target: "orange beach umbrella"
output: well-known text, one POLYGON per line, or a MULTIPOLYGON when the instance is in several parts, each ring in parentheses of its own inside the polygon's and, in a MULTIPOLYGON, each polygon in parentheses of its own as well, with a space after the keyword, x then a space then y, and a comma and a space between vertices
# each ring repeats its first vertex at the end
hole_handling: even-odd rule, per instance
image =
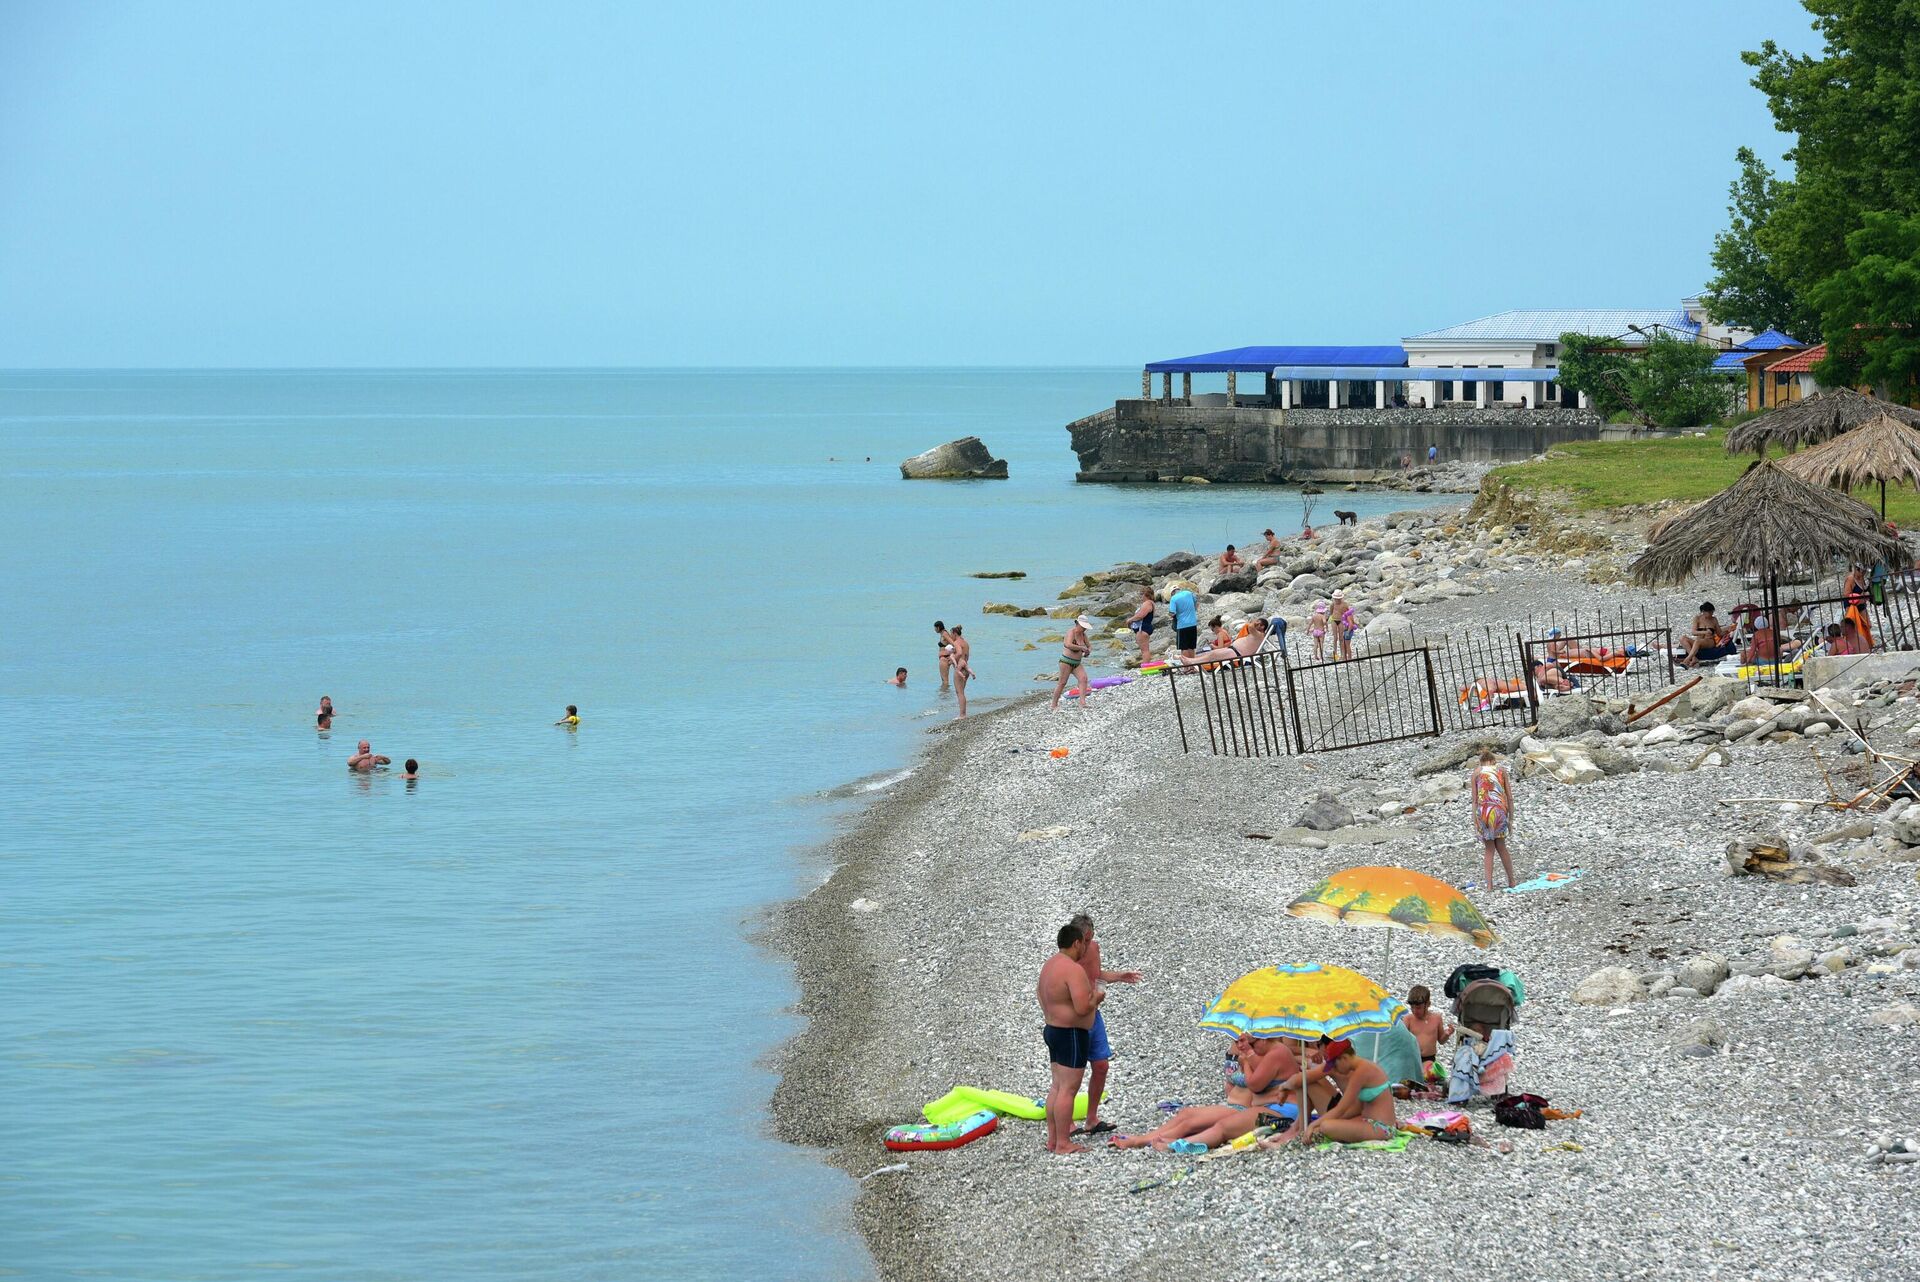
POLYGON ((1459 889, 1429 876, 1404 868, 1385 866, 1359 866, 1330 875, 1293 901, 1286 910, 1290 915, 1358 926, 1410 930, 1429 935, 1457 939, 1485 949, 1498 939, 1489 922, 1459 889))

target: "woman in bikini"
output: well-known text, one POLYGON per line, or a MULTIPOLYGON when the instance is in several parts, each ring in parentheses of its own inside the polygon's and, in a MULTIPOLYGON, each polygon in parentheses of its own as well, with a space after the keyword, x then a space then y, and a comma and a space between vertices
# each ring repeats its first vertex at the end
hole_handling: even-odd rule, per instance
MULTIPOLYGON (((1242 1135, 1263 1122, 1276 1120, 1270 1109, 1280 1107, 1298 1087, 1299 1062, 1282 1039, 1256 1039, 1244 1034, 1235 1041, 1232 1056, 1238 1066, 1228 1071, 1225 1104, 1182 1108, 1156 1129, 1139 1135, 1115 1135, 1108 1143, 1117 1148, 1151 1147, 1192 1154, 1242 1135)), ((1318 1102, 1331 1097, 1331 1088, 1324 1086, 1324 1071, 1309 1071, 1309 1090, 1318 1102)))
POLYGON ((943 693, 950 689, 950 679, 953 652, 946 626, 943 621, 936 620, 933 626, 936 634, 938 663, 940 676, 940 688, 943 693))
POLYGON ((1080 706, 1084 709, 1088 705, 1090 689, 1086 664, 1091 648, 1088 634, 1092 624, 1086 615, 1077 617, 1065 636, 1056 685, 1050 704, 1050 711, 1056 710, 1068 681, 1077 676, 1080 706))
MULTIPOLYGON (((1321 1044, 1321 1060, 1341 1088, 1340 1101, 1307 1127, 1306 1138, 1310 1141, 1323 1138, 1345 1143, 1392 1139, 1398 1127, 1393 1097, 1385 1071, 1377 1064, 1358 1056, 1349 1041, 1342 1039, 1321 1044)), ((1290 1138, 1283 1134, 1261 1141, 1265 1146, 1277 1146, 1290 1138)))

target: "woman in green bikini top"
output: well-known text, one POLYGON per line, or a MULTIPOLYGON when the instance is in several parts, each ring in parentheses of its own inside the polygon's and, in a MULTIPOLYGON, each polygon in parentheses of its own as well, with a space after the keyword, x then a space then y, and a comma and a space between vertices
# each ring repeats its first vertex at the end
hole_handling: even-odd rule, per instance
POLYGON ((1398 1127, 1393 1098, 1385 1072, 1379 1065, 1358 1055, 1349 1041, 1340 1039, 1321 1044, 1321 1059, 1341 1088, 1341 1100, 1309 1127, 1308 1140, 1324 1138, 1346 1143, 1392 1139, 1398 1127))
POLYGON ((1063 651, 1059 661, 1059 673, 1049 710, 1056 709, 1069 680, 1077 677, 1079 701, 1083 710, 1087 705, 1090 692, 1088 679, 1083 664, 1092 650, 1088 634, 1092 624, 1088 616, 1082 615, 1075 619, 1064 638, 1063 651))

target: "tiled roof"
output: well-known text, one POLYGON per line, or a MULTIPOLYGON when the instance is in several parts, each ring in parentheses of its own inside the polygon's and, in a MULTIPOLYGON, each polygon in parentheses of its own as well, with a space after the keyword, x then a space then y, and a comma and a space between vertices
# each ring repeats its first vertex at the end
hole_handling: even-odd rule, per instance
POLYGON ((1508 311, 1449 327, 1411 336, 1403 342, 1467 340, 1555 343, 1565 331, 1612 337, 1619 335, 1624 346, 1642 341, 1629 327, 1638 326, 1645 330, 1659 326, 1689 334, 1697 333, 1700 327, 1680 308, 1652 309, 1548 309, 1508 311))
POLYGON ((1712 368, 1720 373, 1743 370, 1746 359, 1757 352, 1774 350, 1784 347, 1797 347, 1802 345, 1796 339, 1776 329, 1770 328, 1721 354, 1715 360, 1712 368))
POLYGON ((1809 373, 1827 354, 1827 345, 1823 343, 1797 353, 1769 367, 1774 373, 1809 373))

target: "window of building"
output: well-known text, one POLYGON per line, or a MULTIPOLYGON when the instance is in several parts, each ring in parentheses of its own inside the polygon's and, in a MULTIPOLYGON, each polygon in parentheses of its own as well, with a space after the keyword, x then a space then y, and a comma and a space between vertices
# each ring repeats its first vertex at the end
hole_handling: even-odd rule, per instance
MULTIPOLYGON (((1488 398, 1493 402, 1498 402, 1506 400, 1505 393, 1506 385, 1504 381, 1492 383, 1488 398)), ((1504 365, 1489 365, 1489 369, 1503 369, 1504 365)))

